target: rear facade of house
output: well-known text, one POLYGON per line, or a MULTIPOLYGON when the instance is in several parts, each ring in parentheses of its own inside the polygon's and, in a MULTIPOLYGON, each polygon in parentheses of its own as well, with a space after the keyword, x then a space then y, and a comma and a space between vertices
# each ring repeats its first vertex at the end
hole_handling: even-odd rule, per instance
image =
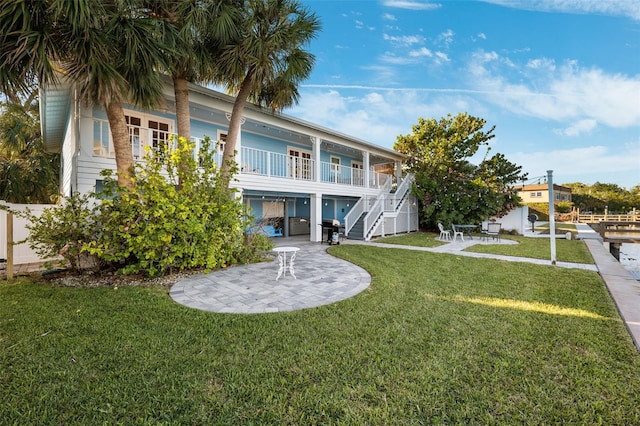
MULTIPOLYGON (((249 104, 244 111, 240 137, 236 144, 238 171, 234 184, 258 225, 267 224, 282 229, 284 236, 308 235, 311 242, 326 239, 323 226, 338 221, 349 238, 366 239, 376 236, 416 231, 418 227, 417 205, 410 193, 412 177, 401 174, 402 154, 332 130, 282 114, 269 112, 249 104)), ((41 88, 41 114, 43 134, 47 150, 61 153, 60 191, 62 195, 100 191, 102 183, 100 173, 104 169, 115 169, 115 153, 106 114, 100 106, 84 104, 77 99, 73 85, 60 85, 41 88)), ((197 149, 205 137, 218 142, 214 153, 217 161, 221 161, 234 98, 198 85, 190 85, 191 135, 197 149)), ((142 161, 145 145, 154 148, 167 143, 176 132, 175 100, 171 83, 166 81, 164 108, 150 111, 124 105, 135 161, 142 161)))

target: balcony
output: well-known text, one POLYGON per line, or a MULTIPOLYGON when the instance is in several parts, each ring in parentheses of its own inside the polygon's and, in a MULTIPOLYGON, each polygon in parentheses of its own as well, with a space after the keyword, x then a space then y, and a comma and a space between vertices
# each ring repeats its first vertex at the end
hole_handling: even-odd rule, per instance
MULTIPOLYGON (((320 162, 319 176, 316 176, 316 167, 313 159, 246 147, 241 147, 239 166, 239 174, 256 175, 265 177, 328 183, 358 187, 365 187, 365 179, 366 175, 363 169, 327 162, 320 162)), ((175 134, 156 129, 151 129, 134 126, 129 126, 129 132, 134 159, 139 160, 143 157, 146 145, 155 150, 172 142, 175 134)), ((107 121, 94 119, 93 144, 93 157, 115 158, 115 152, 107 121)), ((374 172, 372 169, 369 173, 369 188, 384 188, 391 179, 391 175, 374 172)), ((224 144, 215 147, 214 159, 218 164, 222 163, 224 144)), ((195 158, 204 139, 192 137, 195 144, 194 156, 195 158)))

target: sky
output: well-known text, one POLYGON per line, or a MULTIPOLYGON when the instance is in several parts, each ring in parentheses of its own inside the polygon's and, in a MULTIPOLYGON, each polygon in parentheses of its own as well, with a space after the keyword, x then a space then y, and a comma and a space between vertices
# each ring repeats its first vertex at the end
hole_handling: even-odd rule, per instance
MULTIPOLYGON (((300 102, 283 113, 392 149, 398 135, 409 135, 419 118, 435 119, 464 112, 487 121, 484 131, 495 125, 490 154, 501 153, 529 174, 528 183, 535 183, 551 169, 554 183, 612 183, 628 189, 640 183, 640 0, 498 0, 476 1, 370 0, 300 0, 305 7, 319 17, 323 28, 307 48, 316 58, 313 73, 299 86, 300 102)), ((479 164, 486 152, 482 150, 470 160, 479 164)))

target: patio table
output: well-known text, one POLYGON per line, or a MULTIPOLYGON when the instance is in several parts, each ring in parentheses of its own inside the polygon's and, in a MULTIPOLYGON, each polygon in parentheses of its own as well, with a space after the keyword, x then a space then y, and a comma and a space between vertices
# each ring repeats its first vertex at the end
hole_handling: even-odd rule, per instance
POLYGON ((287 267, 291 276, 295 279, 297 279, 294 272, 294 263, 296 254, 299 249, 298 247, 285 246, 281 247, 277 247, 272 250, 278 254, 278 258, 279 266, 278 274, 276 278, 276 282, 281 276, 286 276, 287 267), (288 263, 288 267, 287 265, 287 253, 291 253, 288 263))
POLYGON ((463 232, 463 234, 467 235, 470 239, 473 239, 471 232, 478 227, 477 225, 467 224, 453 224, 454 228, 458 231, 463 232))

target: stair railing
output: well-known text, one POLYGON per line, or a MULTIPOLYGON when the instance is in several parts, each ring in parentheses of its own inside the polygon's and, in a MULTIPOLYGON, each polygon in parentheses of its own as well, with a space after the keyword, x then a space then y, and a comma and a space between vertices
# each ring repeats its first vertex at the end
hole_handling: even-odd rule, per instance
POLYGON ((365 201, 366 197, 363 197, 358 200, 344 218, 345 232, 345 236, 347 236, 349 232, 353 227, 357 221, 365 211, 365 207, 368 205, 365 201))
POLYGON ((381 216, 383 216, 384 210, 384 197, 378 197, 366 215, 363 220, 363 237, 367 242, 370 238, 370 235, 373 228, 378 222, 381 216))

